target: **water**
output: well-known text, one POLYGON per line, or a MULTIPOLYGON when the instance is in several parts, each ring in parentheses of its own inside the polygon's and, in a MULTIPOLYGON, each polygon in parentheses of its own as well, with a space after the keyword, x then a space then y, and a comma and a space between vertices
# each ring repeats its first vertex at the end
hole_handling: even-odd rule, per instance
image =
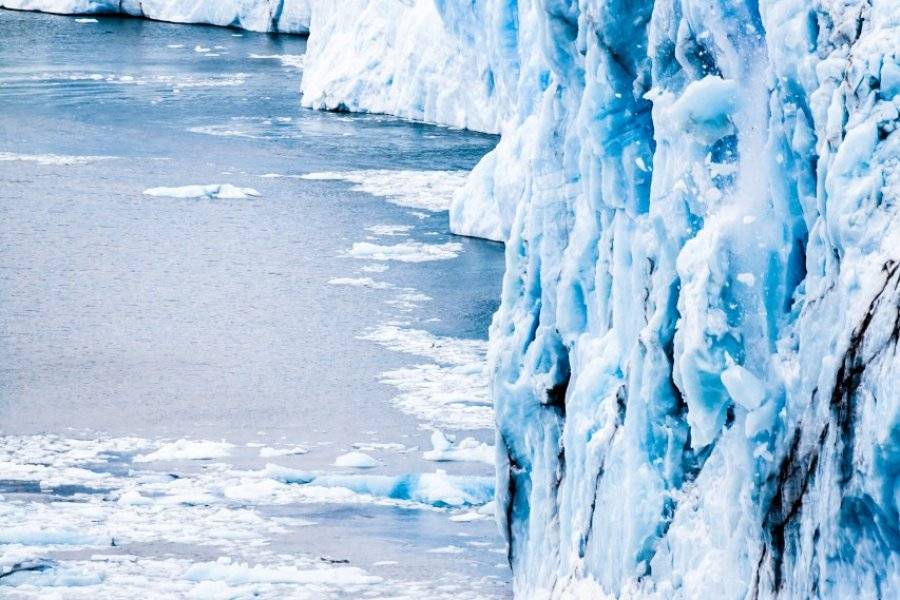
POLYGON ((395 169, 397 191, 415 190, 423 172, 469 170, 497 139, 376 116, 319 113, 298 108, 298 58, 305 50, 305 39, 113 18, 82 24, 66 17, 0 11, 0 495, 0 514, 11 533, 0 532, 0 575, 17 561, 51 560, 48 567, 4 577, 24 597, 40 597, 49 584, 66 584, 72 597, 122 597, 209 592, 311 597, 505 597, 507 586, 504 551, 492 521, 465 508, 437 509, 423 502, 280 482, 264 465, 356 476, 351 486, 365 483, 364 475, 405 475, 445 470, 464 479, 491 475, 487 463, 423 461, 431 427, 492 443, 480 364, 484 338, 499 292, 503 250, 495 244, 448 235, 446 213, 396 205, 340 180, 299 178, 306 173, 395 169), (256 189, 260 196, 241 199, 168 198, 142 194, 147 188, 216 183, 256 189), (358 243, 420 251, 436 247, 453 258, 426 262, 360 259, 358 243), (168 442, 184 439, 228 443, 195 447, 199 459, 134 462, 168 442), (369 471, 333 467, 335 458, 360 446, 380 464, 369 471), (309 583, 301 573, 315 567, 337 569, 327 584, 309 583), (261 456, 260 448, 288 449, 301 444, 308 453, 261 456), (74 539, 72 530, 104 532, 95 540, 74 539), (235 562, 199 573, 194 567, 217 560, 235 562), (427 406, 433 397, 449 398, 447 405, 427 406))

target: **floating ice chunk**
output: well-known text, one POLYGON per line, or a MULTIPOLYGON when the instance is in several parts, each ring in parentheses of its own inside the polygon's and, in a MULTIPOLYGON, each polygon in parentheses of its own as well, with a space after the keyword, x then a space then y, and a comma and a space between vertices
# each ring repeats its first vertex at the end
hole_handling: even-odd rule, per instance
POLYGON ((7 586, 26 586, 31 590, 40 587, 71 588, 99 585, 104 579, 98 574, 69 568, 41 568, 32 570, 22 569, 4 576, 1 583, 7 586))
POLYGON ((478 340, 436 336, 424 330, 403 328, 395 325, 384 324, 377 327, 360 336, 360 339, 373 341, 391 350, 422 356, 442 363, 456 365, 468 365, 484 362, 488 344, 483 340, 478 340))
POLYGON ((334 466, 349 468, 373 468, 379 466, 379 463, 372 457, 364 453, 356 451, 352 451, 338 457, 334 462, 334 466))
POLYGON ((753 410, 759 407, 765 398, 765 386, 755 375, 740 365, 733 365, 722 371, 721 380, 732 399, 738 404, 747 410, 753 410))
POLYGON ((75 22, 80 23, 98 23, 99 21, 95 18, 77 18, 76 17, 75 22))
POLYGON ((279 54, 267 55, 260 55, 251 53, 247 56, 252 59, 268 59, 279 60, 284 67, 292 67, 298 69, 302 69, 304 65, 304 55, 279 54))
POLYGON ((432 450, 423 453, 423 459, 430 461, 439 462, 462 461, 481 462, 491 465, 495 464, 495 448, 487 444, 470 437, 464 439, 457 443, 450 439, 438 430, 434 430, 431 435, 432 450))
POLYGON ((262 447, 259 451, 259 456, 263 458, 267 458, 284 456, 305 454, 309 452, 309 450, 302 446, 295 446, 293 447, 278 448, 268 447, 262 447))
POLYGON ((472 510, 467 510, 463 512, 459 512, 451 516, 450 520, 454 522, 468 522, 494 519, 496 510, 496 500, 491 501, 472 510))
POLYGON ((177 49, 184 48, 185 45, 183 44, 169 44, 168 43, 167 48, 173 49, 177 49))
POLYGON ((334 278, 328 281, 329 284, 334 285, 341 285, 355 287, 362 287, 374 289, 388 289, 393 287, 393 285, 389 283, 376 281, 369 277, 360 277, 354 278, 342 277, 340 278, 334 278))
POLYGON ((366 496, 407 502, 441 508, 456 507, 481 506, 493 500, 494 490, 494 477, 451 476, 441 469, 431 473, 411 474, 396 476, 354 474, 350 475, 324 474, 290 469, 269 463, 264 471, 271 477, 278 481, 309 486, 313 488, 335 488, 366 496))
POLYGON ((32 525, 11 526, 7 523, 0 530, 0 544, 43 545, 108 545, 110 541, 109 537, 92 534, 72 528, 62 527, 57 528, 36 522, 32 525))
POLYGON ((136 456, 133 461, 141 463, 147 462, 176 460, 206 460, 227 457, 234 445, 225 442, 195 441, 182 439, 177 441, 163 445, 152 453, 136 456))
POLYGON ((364 570, 354 567, 334 567, 310 569, 301 569, 283 566, 250 565, 245 563, 229 563, 221 561, 193 565, 184 574, 184 579, 195 581, 220 581, 232 586, 253 583, 274 583, 319 584, 331 587, 374 584, 381 582, 381 578, 369 575, 364 570))
POLYGON ((159 197, 182 198, 210 198, 233 199, 246 198, 252 196, 260 196, 259 192, 252 188, 242 188, 234 186, 230 184, 210 184, 208 185, 192 185, 177 187, 161 187, 146 189, 143 193, 147 195, 159 197))
POLYGON ((108 160, 116 158, 111 156, 84 156, 72 155, 40 154, 36 155, 30 154, 23 154, 7 152, 0 152, 0 162, 11 161, 33 162, 43 166, 58 165, 66 166, 75 165, 84 165, 103 160, 108 160))
POLYGON ((407 234, 412 228, 412 226, 406 225, 375 225, 366 227, 366 230, 375 235, 382 236, 398 236, 407 234))
POLYGON ((364 170, 362 171, 330 172, 315 172, 304 175, 303 179, 318 180, 333 180, 346 181, 356 184, 350 189, 385 198, 389 202, 402 206, 427 210, 435 212, 448 209, 455 193, 465 182, 468 171, 423 171, 401 170, 364 170))
POLYGON ((365 242, 354 243, 352 249, 347 253, 350 257, 367 260, 390 261, 390 260, 411 263, 453 259, 462 251, 463 247, 461 243, 451 242, 440 244, 427 244, 419 242, 411 241, 392 245, 381 245, 365 242))
POLYGON ((194 51, 200 53, 208 53, 212 50, 210 49, 212 48, 204 47, 201 45, 197 45, 194 47, 194 51))
POLYGON ((484 367, 487 348, 486 341, 435 336, 426 331, 384 324, 366 333, 360 338, 376 342, 388 349, 424 357, 439 364, 423 364, 387 371, 381 374, 380 382, 396 387, 401 392, 392 401, 403 411, 425 421, 432 426, 456 429, 474 429, 491 428, 493 421, 487 374, 484 367))

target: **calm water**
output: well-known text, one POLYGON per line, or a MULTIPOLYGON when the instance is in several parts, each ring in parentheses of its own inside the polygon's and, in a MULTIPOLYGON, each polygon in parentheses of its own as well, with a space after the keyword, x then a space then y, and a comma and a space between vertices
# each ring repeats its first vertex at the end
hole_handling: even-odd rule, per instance
MULTIPOLYGON (((0 499, 10 511, 54 509, 62 491, 28 488, 37 464, 66 465, 78 458, 64 440, 93 440, 103 447, 91 469, 122 478, 67 497, 102 511, 141 469, 191 478, 209 495, 211 471, 261 470, 267 462, 294 469, 356 473, 331 466, 336 457, 361 445, 380 465, 366 474, 411 475, 441 468, 457 476, 490 476, 490 465, 470 462, 435 463, 422 460, 434 422, 397 406, 398 389, 380 382, 386 372, 429 363, 428 352, 399 352, 361 336, 386 323, 403 331, 426 331, 437 340, 483 339, 498 297, 503 258, 501 246, 448 235, 446 212, 431 213, 393 204, 338 180, 309 180, 296 177, 309 172, 384 169, 402 171, 467 170, 497 142, 493 137, 426 126, 385 117, 328 114, 300 109, 298 58, 305 50, 305 39, 122 19, 77 24, 73 18, 0 11, 0 429, 6 454, 0 474, 0 499), (117 439, 140 438, 150 449, 178 439, 228 442, 231 450, 213 461, 130 462, 140 451, 117 439), (417 263, 353 259, 347 252, 357 243, 455 245, 452 259, 417 263), (144 196, 146 188, 216 183, 255 188, 261 195, 243 199, 193 199, 144 196), (299 445, 309 453, 261 458, 258 447, 299 445), (335 278, 375 280, 376 288, 328 284, 335 278), (393 237, 367 227, 393 225, 393 237)), ((507 577, 502 546, 491 520, 450 521, 451 512, 353 501, 267 501, 259 492, 246 498, 225 492, 227 510, 244 510, 283 529, 255 540, 261 564, 297 556, 346 560, 385 582, 358 591, 327 588, 311 597, 410 594, 416 597, 504 597, 507 577)), ((225 557, 253 562, 233 546, 184 540, 149 525, 146 541, 102 553, 123 552, 178 576, 192 563, 225 557)), ((92 567, 93 547, 5 539, 0 530, 0 553, 30 547, 56 565, 99 576, 103 585, 127 598, 126 585, 114 585, 119 562, 92 567)), ((260 593, 283 597, 310 591, 270 577, 260 593)), ((469 427, 458 436, 492 442, 491 430, 469 427)), ((18 587, 18 593, 40 595, 46 580, 18 587)), ((210 502, 181 502, 179 510, 210 502)))

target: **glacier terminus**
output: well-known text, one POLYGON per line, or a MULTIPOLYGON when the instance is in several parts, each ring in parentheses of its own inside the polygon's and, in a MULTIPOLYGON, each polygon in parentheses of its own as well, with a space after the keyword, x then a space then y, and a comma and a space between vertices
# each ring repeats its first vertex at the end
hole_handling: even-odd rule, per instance
MULTIPOLYGON (((300 106, 336 114, 389 115, 445 128, 499 135, 499 141, 467 174, 454 171, 440 201, 417 210, 448 210, 448 226, 459 238, 426 248, 421 242, 357 241, 346 255, 373 263, 453 260, 473 237, 504 243, 502 289, 486 347, 456 344, 429 370, 393 370, 382 378, 405 392, 400 401, 437 423, 446 408, 429 404, 450 376, 483 399, 483 411, 461 411, 465 423, 495 427, 493 461, 489 444, 461 434, 459 443, 436 430, 426 460, 494 462, 496 518, 505 541, 514 597, 526 599, 867 599, 900 597, 900 73, 900 0, 124 0, 0 0, 0 7, 68 14, 128 14, 157 20, 309 35, 299 81, 300 106), (487 364, 483 387, 471 364, 487 364)), ((458 519, 482 517, 492 492, 487 478, 459 479, 445 474, 412 475, 404 500, 468 509, 458 519), (428 495, 435 480, 452 492, 449 500, 428 495)), ((387 323, 365 339, 440 353, 447 348, 427 333, 387 323)), ((377 191, 397 176, 374 171, 305 173, 304 180, 356 182, 395 200, 403 193, 377 191)), ((381 495, 399 480, 318 474, 321 484, 381 495)), ((377 265, 361 277, 334 278, 334 286, 379 289, 377 265)), ((344 463, 373 468, 378 461, 354 451, 344 463)), ((294 482, 310 476, 277 470, 277 481, 294 482)), ((381 235, 406 235, 403 225, 376 230, 381 235)))

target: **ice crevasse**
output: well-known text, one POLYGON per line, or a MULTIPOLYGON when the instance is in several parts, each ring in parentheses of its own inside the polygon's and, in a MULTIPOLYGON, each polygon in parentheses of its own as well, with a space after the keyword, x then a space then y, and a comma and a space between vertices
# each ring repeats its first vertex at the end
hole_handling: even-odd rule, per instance
POLYGON ((121 14, 163 21, 227 26, 259 32, 308 33, 312 0, 0 0, 0 8, 63 14, 121 14))
POLYGON ((498 507, 519 597, 800 598, 886 598, 900 595, 900 390, 900 216, 900 132, 900 4, 895 0, 471 0, 351 0, 313 9, 303 102, 314 107, 382 112, 503 134, 499 145, 476 167, 450 212, 454 231, 506 241, 506 266, 501 305, 491 327, 490 362, 498 432, 498 507))

